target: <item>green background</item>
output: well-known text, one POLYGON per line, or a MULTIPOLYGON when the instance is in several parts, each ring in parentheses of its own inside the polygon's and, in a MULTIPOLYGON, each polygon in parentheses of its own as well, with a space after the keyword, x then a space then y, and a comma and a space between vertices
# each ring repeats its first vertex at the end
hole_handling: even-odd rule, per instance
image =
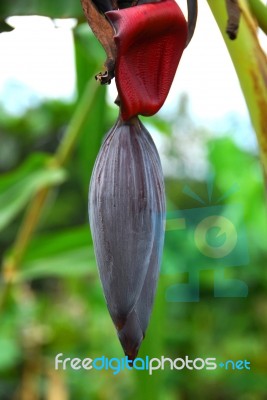
POLYGON ((17 117, 9 115, 3 110, 4 98, 0 110, 0 229, 0 251, 4 266, 8 265, 19 229, 34 198, 43 190, 49 190, 38 224, 25 253, 16 267, 13 284, 7 285, 2 267, 0 333, 0 400, 19 399, 23 400, 40 399, 56 400, 75 399, 120 399, 199 400, 267 400, 267 271, 266 214, 263 176, 257 155, 238 146, 232 138, 232 132, 224 132, 219 136, 192 120, 185 97, 180 97, 175 114, 164 119, 159 116, 143 120, 159 132, 165 143, 161 151, 171 159, 179 159, 180 155, 173 144, 179 142, 181 133, 189 129, 190 137, 200 139, 206 151, 206 158, 209 166, 207 175, 198 181, 185 172, 183 177, 166 177, 167 211, 200 209, 199 203, 183 191, 187 185, 211 206, 217 206, 216 201, 234 186, 239 187, 220 204, 222 213, 239 203, 243 216, 234 221, 238 231, 245 228, 244 252, 248 252, 248 259, 225 269, 225 278, 242 280, 248 287, 248 297, 214 297, 214 280, 217 264, 201 269, 199 276, 199 301, 168 301, 167 292, 172 285, 187 283, 191 269, 203 264, 202 255, 192 263, 188 263, 188 256, 195 252, 194 240, 185 240, 195 227, 189 227, 185 235, 179 234, 176 242, 166 240, 161 274, 151 321, 139 356, 162 357, 214 357, 220 362, 229 359, 251 361, 251 370, 229 371, 219 368, 213 371, 161 370, 150 376, 145 371, 124 371, 114 376, 112 371, 54 371, 55 354, 62 353, 67 357, 124 357, 105 304, 98 275, 88 223, 87 208, 88 186, 94 162, 104 135, 116 121, 118 110, 106 102, 106 87, 98 87, 92 78, 104 62, 104 53, 84 23, 79 2, 69 1, 42 1, 1 2, 0 15, 4 17, 15 14, 42 14, 54 17, 76 16, 80 22, 73 32, 75 47, 77 82, 77 99, 71 103, 60 101, 46 101, 26 111, 24 115, 17 117), (68 158, 61 162, 57 151, 60 141, 69 145, 68 158), (207 185, 213 175, 213 194, 210 203, 207 185))

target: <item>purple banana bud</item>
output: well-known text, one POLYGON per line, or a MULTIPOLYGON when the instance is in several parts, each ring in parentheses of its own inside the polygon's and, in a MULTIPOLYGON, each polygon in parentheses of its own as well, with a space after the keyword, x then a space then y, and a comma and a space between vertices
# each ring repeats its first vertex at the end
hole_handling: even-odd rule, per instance
POLYGON ((146 331, 150 316, 157 284, 164 238, 165 201, 163 176, 158 152, 150 135, 138 118, 135 117, 125 122, 119 119, 107 135, 98 155, 91 179, 89 194, 89 218, 99 272, 108 309, 118 332, 118 336, 126 354, 131 359, 135 358, 146 331))

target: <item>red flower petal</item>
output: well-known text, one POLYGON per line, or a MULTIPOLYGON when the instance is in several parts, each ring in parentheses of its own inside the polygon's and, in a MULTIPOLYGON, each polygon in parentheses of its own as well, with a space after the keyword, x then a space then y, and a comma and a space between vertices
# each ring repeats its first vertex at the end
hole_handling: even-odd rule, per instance
POLYGON ((117 54, 115 72, 115 77, 121 105, 121 115, 123 120, 127 120, 138 114, 149 116, 155 114, 162 106, 169 92, 177 67, 186 44, 187 34, 187 23, 180 9, 174 0, 164 0, 157 3, 145 4, 121 10, 110 11, 105 14, 114 26, 115 32, 114 38, 117 48, 117 54))

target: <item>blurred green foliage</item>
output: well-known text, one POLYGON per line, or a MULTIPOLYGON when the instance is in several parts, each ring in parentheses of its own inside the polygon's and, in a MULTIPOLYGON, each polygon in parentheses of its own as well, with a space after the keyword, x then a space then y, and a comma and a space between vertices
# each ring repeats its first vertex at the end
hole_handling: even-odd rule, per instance
POLYGON ((5 18, 14 15, 40 15, 49 16, 52 18, 65 18, 70 17, 83 18, 83 14, 81 6, 79 1, 71 0, 57 0, 57 2, 50 0, 14 0, 11 2, 5 0, 0 3, 0 14, 1 18, 5 18))
MULTIPOLYGON (((193 210, 202 206, 183 191, 186 186, 206 201, 202 207, 217 205, 216 201, 236 185, 240 188, 220 202, 223 209, 239 203, 244 211, 237 223, 245 225, 248 245, 249 260, 247 265, 235 265, 225 270, 226 279, 241 279, 249 288, 248 296, 244 298, 214 297, 214 279, 217 267, 200 271, 200 298, 199 302, 168 302, 166 296, 169 286, 188 282, 188 274, 198 265, 188 265, 188 255, 195 251, 186 239, 187 231, 170 255, 169 240, 165 244, 162 270, 155 305, 147 335, 140 352, 140 356, 161 357, 216 357, 218 361, 246 359, 251 362, 251 371, 227 371, 220 369, 213 371, 181 371, 159 370, 150 376, 145 371, 124 371, 115 376, 111 371, 55 371, 54 364, 55 355, 62 352, 67 357, 124 357, 104 301, 96 266, 87 215, 87 191, 93 165, 103 137, 116 120, 117 109, 107 104, 105 87, 96 91, 93 108, 84 124, 66 165, 57 168, 53 163, 53 156, 64 137, 68 125, 79 104, 87 82, 99 69, 103 62, 104 54, 87 28, 81 24, 74 29, 77 73, 77 98, 71 105, 58 101, 43 102, 20 117, 13 117, 0 110, 0 167, 2 174, 0 182, 0 252, 4 261, 12 252, 12 247, 25 215, 26 207, 40 189, 51 187, 38 226, 14 275, 11 289, 6 295, 4 278, 1 282, 3 298, 0 320, 0 400, 19 399, 23 400, 40 399, 56 400, 75 399, 115 399, 204 400, 267 400, 267 343, 267 273, 266 212, 264 202, 264 184, 257 155, 239 148, 228 133, 217 139, 209 129, 197 126, 191 118, 182 100, 175 115, 166 122, 159 117, 146 120, 162 138, 161 156, 173 160, 178 160, 183 176, 177 177, 174 169, 171 177, 166 175, 166 190, 168 210, 193 210), (197 179, 190 173, 191 167, 198 168, 198 159, 190 158, 190 140, 198 141, 204 150, 207 172, 197 179), (208 202, 207 180, 210 173, 214 175, 213 198, 208 202)), ((24 2, 14 2, 13 6, 20 7, 24 2)), ((52 7, 52 2, 42 2, 52 7)), ((69 9, 64 1, 64 11, 69 9)))

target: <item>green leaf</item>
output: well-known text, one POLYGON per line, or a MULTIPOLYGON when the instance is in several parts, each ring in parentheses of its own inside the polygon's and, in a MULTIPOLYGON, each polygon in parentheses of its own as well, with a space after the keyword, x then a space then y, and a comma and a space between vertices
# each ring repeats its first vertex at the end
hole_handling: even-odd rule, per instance
POLYGON ((9 32, 13 30, 15 29, 10 25, 5 22, 5 21, 0 19, 0 33, 5 32, 9 32))
POLYGON ((20 351, 19 346, 15 339, 10 337, 2 336, 0 338, 0 351, 1 355, 0 360, 0 370, 6 370, 6 369, 14 366, 17 362, 20 357, 20 351))
POLYGON ((53 18, 59 18, 74 17, 79 18, 83 16, 82 7, 80 1, 72 0, 56 0, 58 1, 50 0, 14 0, 10 1, 0 1, 0 14, 1 18, 5 18, 9 16, 20 15, 40 15, 47 16, 53 18))
POLYGON ((49 157, 39 154, 31 157, 17 170, 11 174, 7 174, 0 182, 0 229, 5 228, 18 214, 28 203, 34 194, 42 188, 53 185, 57 185, 63 182, 66 177, 65 171, 62 169, 49 169, 46 163, 49 157))
POLYGON ((83 247, 88 247, 92 244, 92 240, 90 234, 90 229, 88 224, 82 226, 56 231, 52 231, 48 233, 40 235, 36 237, 32 240, 28 250, 25 256, 25 262, 31 262, 37 259, 48 257, 51 257, 58 254, 63 254, 67 251, 83 247))
POLYGON ((267 6, 260 0, 248 0, 249 5, 254 17, 256 17, 258 23, 260 28, 262 29, 265 34, 267 34, 267 6))
POLYGON ((28 263, 24 263, 22 272, 18 273, 17 278, 18 281, 32 279, 57 276, 58 277, 76 276, 87 275, 95 268, 95 272, 96 272, 94 255, 93 248, 88 246, 89 247, 83 247, 65 252, 54 256, 36 260, 28 263))
POLYGON ((32 240, 31 245, 26 254, 22 267, 22 271, 18 273, 17 277, 18 281, 23 280, 55 276, 60 277, 74 276, 81 275, 96 274, 96 266, 94 252, 90 235, 89 227, 87 225, 77 228, 73 228, 58 232, 42 235, 32 240))

